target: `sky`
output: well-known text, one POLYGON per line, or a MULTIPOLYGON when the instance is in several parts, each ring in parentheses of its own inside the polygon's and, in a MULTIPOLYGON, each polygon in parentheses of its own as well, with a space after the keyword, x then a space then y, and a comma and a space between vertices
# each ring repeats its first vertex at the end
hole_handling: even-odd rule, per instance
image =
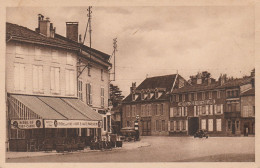
MULTIPOLYGON (((117 38, 118 51, 116 53, 116 81, 111 83, 118 85, 123 92, 124 97, 129 94, 132 82, 136 82, 138 86, 146 77, 173 74, 178 73, 187 80, 191 76, 203 71, 209 71, 213 78, 218 78, 220 74, 227 74, 228 76, 241 77, 245 75, 249 75, 251 70, 255 67, 254 45, 255 31, 255 23, 254 8, 249 6, 185 6, 121 7, 92 7, 92 47, 108 54, 111 55, 113 51, 113 39, 117 38)), ((87 23, 87 6, 85 7, 49 7, 45 8, 27 7, 16 8, 12 7, 7 8, 6 21, 27 27, 33 30, 37 27, 37 16, 39 13, 49 18, 56 28, 56 32, 61 35, 65 36, 66 22, 75 21, 79 22, 79 34, 84 35, 87 23)), ((89 39, 84 43, 89 46, 89 39)))

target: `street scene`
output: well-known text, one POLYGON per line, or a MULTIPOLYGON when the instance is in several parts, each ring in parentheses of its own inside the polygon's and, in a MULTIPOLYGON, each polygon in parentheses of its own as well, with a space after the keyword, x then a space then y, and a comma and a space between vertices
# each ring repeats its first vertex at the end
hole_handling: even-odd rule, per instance
POLYGON ((25 158, 21 156, 8 156, 6 161, 11 163, 28 162, 36 163, 39 162, 195 162, 240 162, 238 161, 247 162, 254 162, 254 145, 255 145, 253 137, 236 137, 240 143, 234 143, 234 137, 214 137, 207 139, 195 139, 192 137, 152 137, 142 137, 141 142, 130 142, 124 143, 125 147, 109 151, 90 151, 75 153, 65 153, 61 155, 47 153, 46 155, 41 156, 29 155, 25 158))
POLYGON ((5 92, 6 115, 5 136, 5 163, 105 162, 255 162, 255 119, 256 113, 255 102, 254 11, 252 6, 161 6, 115 7, 85 6, 80 7, 18 7, 6 7, 5 92))

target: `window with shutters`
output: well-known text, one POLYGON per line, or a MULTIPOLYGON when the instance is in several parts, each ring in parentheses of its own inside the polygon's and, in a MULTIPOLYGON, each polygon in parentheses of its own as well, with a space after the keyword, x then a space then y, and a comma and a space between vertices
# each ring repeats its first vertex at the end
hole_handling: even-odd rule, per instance
POLYGON ((221 91, 217 91, 217 98, 220 99, 221 97, 221 91))
POLYGON ((213 115, 213 105, 209 105, 209 115, 213 115))
POLYGON ((104 71, 105 70, 101 69, 101 81, 104 81, 104 76, 103 78, 104 72, 104 71))
POLYGON ((161 108, 160 113, 162 116, 164 112, 164 104, 160 104, 160 110, 161 108))
POLYGON ((44 53, 43 52, 43 48, 38 46, 35 46, 35 60, 42 60, 42 56, 44 53))
POLYGON ((174 122, 172 121, 170 121, 170 131, 173 131, 174 129, 174 122))
POLYGON ((56 50, 52 50, 51 52, 52 62, 60 63, 59 62, 59 58, 58 51, 56 50))
POLYGON ((182 112, 182 108, 180 107, 178 107, 177 116, 181 116, 182 112))
POLYGON ((66 95, 72 95, 76 94, 74 92, 74 81, 76 81, 74 78, 74 70, 67 69, 65 70, 66 80, 66 95))
POLYGON ((20 43, 16 43, 15 46, 15 57, 18 58, 24 58, 24 56, 26 53, 25 54, 25 49, 23 45, 20 43))
POLYGON ((216 127, 217 131, 222 131, 222 124, 221 119, 216 119, 216 127))
POLYGON ((162 131, 163 131, 167 130, 165 128, 165 120, 162 120, 162 131))
POLYGON ((188 112, 188 107, 186 107, 184 108, 185 112, 184 110, 184 116, 187 116, 188 112))
POLYGON ((78 97, 82 102, 83 100, 83 92, 82 94, 83 88, 82 89, 83 86, 83 82, 80 80, 78 80, 78 97))
POLYGON ((202 100, 205 100, 205 92, 202 92, 202 100))
POLYGON ((206 119, 201 119, 201 128, 202 130, 206 130, 206 119))
POLYGON ((43 66, 39 65, 33 65, 33 92, 39 93, 43 93, 43 66))
POLYGON ((194 100, 197 100, 197 93, 194 93, 194 100))
POLYGON ((24 64, 20 63, 14 63, 14 90, 17 91, 24 91, 25 89, 25 68, 24 64))
POLYGON ((171 107, 170 110, 170 117, 174 117, 173 107, 171 107))
POLYGON ((88 105, 92 105, 92 85, 89 83, 87 83, 86 86, 86 101, 88 105))
POLYGON ((202 106, 202 114, 205 115, 206 113, 206 106, 202 106))
POLYGON ((68 65, 73 65, 73 57, 72 53, 68 52, 67 53, 66 61, 68 65))
POLYGON ((132 117, 136 117, 136 105, 132 105, 132 117))
POLYGON ((212 99, 212 91, 210 91, 208 92, 209 98, 210 99, 212 99))
POLYGON ((104 107, 104 87, 101 87, 101 107, 104 107))
POLYGON ((208 131, 213 131, 213 119, 208 119, 208 131))
POLYGON ((51 67, 51 76, 50 74, 51 78, 51 93, 55 94, 59 94, 60 92, 60 68, 58 67, 51 67))

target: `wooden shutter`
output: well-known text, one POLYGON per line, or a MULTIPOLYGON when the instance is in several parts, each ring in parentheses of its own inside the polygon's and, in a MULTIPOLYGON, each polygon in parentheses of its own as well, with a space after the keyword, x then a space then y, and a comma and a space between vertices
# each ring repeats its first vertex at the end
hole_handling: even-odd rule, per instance
POLYGON ((214 111, 216 115, 217 113, 217 105, 214 105, 214 111))
POLYGON ((194 116, 197 116, 197 109, 195 105, 194 108, 194 116))
POLYGON ((221 104, 221 114, 223 114, 223 104, 221 104))
POLYGON ((210 106, 206 105, 206 115, 210 114, 209 113, 209 107, 210 106))

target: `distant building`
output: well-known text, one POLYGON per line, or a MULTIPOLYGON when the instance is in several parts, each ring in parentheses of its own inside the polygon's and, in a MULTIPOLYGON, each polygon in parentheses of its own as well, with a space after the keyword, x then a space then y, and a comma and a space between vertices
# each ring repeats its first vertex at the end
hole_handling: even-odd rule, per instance
POLYGON ((171 93, 170 116, 170 127, 169 134, 174 136, 193 135, 198 129, 207 130, 209 134, 214 134, 221 135, 225 133, 224 110, 223 108, 225 103, 225 93, 224 89, 219 89, 218 87, 220 84, 213 79, 209 77, 203 76, 200 72, 196 77, 192 77, 191 84, 193 85, 188 85, 182 88, 173 90, 171 93))
POLYGON ((169 98, 168 93, 175 89, 183 87, 188 84, 184 79, 184 78, 177 74, 172 74, 174 75, 170 75, 151 77, 147 78, 136 88, 136 83, 132 83, 132 87, 130 89, 130 94, 123 100, 122 107, 122 122, 123 127, 134 127, 134 121, 136 121, 139 115, 139 127, 140 135, 146 136, 153 135, 168 135, 169 107, 169 98))

